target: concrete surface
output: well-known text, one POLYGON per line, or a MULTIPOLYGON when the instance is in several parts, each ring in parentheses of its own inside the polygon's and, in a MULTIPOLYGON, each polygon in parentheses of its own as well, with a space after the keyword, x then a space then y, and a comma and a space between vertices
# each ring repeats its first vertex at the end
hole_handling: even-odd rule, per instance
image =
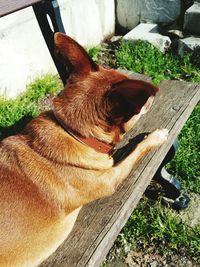
POLYGON ((140 1, 142 0, 116 0, 116 20, 118 24, 122 27, 130 30, 131 29, 132 29, 139 24, 140 20, 140 13, 141 15, 140 8, 140 1))
MULTIPOLYGON (((15 97, 21 92, 25 90, 26 84, 31 82, 36 77, 49 72, 56 72, 54 65, 43 38, 31 7, 30 7, 1 18, 0 19, 0 95, 3 95, 7 98, 15 97)), ((106 37, 114 34, 115 23, 114 0, 58 0, 60 6, 62 19, 65 27, 66 33, 85 46, 93 46, 98 44, 106 37)))

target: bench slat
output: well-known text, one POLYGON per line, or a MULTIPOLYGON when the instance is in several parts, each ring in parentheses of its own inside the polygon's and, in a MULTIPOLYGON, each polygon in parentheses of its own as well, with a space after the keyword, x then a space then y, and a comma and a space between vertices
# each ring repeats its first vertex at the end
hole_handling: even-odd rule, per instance
POLYGON ((4 16, 21 9, 25 8, 34 4, 38 2, 41 2, 41 0, 0 0, 0 17, 4 16))
POLYGON ((133 131, 129 135, 130 138, 142 132, 152 131, 157 128, 168 128, 170 132, 168 140, 161 148, 156 151, 151 153, 144 158, 139 165, 111 197, 104 198, 89 204, 82 209, 72 232, 62 245, 58 248, 56 252, 49 257, 40 267, 95 267, 99 266, 113 244, 122 227, 123 227, 142 196, 145 190, 166 154, 188 118, 200 98, 200 85, 176 81, 165 81, 160 85, 161 90, 148 114, 144 115, 140 120, 133 131))

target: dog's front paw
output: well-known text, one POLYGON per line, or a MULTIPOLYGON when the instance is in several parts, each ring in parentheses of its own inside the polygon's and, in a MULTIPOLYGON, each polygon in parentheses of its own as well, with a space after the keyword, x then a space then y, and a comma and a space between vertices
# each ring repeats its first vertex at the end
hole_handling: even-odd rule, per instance
POLYGON ((163 143, 167 141, 169 131, 167 130, 169 129, 158 129, 156 130, 150 134, 149 135, 146 140, 149 142, 149 145, 154 147, 162 145, 163 143))

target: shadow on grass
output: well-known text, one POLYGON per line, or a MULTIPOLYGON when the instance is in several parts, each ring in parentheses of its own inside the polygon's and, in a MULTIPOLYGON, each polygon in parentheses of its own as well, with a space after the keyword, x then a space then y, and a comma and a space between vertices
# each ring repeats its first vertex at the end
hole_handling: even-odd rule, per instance
POLYGON ((33 118, 33 116, 31 115, 26 115, 23 117, 18 121, 12 125, 8 127, 0 127, 0 140, 2 140, 7 137, 10 136, 15 135, 19 133, 23 130, 27 123, 31 121, 33 118))

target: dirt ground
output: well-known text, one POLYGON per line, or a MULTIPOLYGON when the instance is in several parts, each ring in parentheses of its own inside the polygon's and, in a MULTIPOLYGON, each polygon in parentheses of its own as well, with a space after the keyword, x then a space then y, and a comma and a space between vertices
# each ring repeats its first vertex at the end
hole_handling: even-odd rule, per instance
POLYGON ((200 267, 200 264, 198 264, 193 261, 186 256, 177 255, 173 254, 169 256, 165 255, 162 256, 157 254, 151 253, 149 248, 149 250, 147 251, 138 251, 138 252, 131 250, 129 252, 126 256, 117 258, 115 256, 110 262, 105 265, 107 267, 200 267))

